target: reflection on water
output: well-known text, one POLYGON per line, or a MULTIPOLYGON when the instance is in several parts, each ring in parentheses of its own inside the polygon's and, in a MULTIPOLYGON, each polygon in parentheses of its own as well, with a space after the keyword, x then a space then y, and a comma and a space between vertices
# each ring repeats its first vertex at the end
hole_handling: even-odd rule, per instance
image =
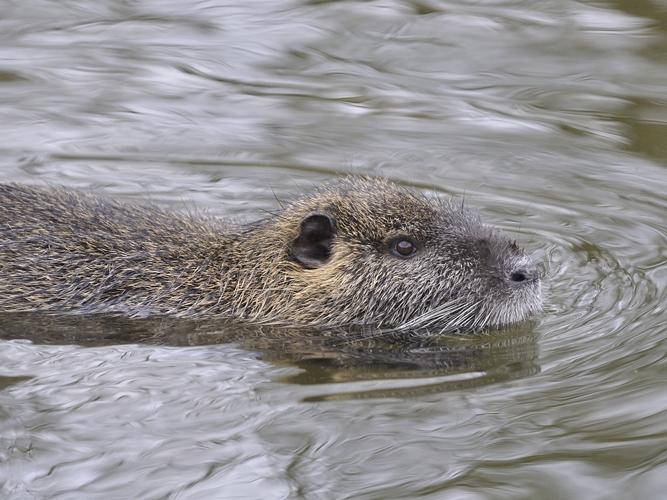
POLYGON ((480 336, 441 337, 416 331, 400 338, 371 331, 305 332, 166 320, 1 315, 0 323, 0 497, 13 498, 438 498, 662 498, 667 460, 666 310, 667 115, 667 10, 660 0, 517 0, 225 1, 147 0, 143 2, 6 0, 0 17, 0 169, 4 181, 62 184, 125 199, 146 199, 180 210, 199 210, 240 219, 261 217, 278 203, 342 173, 386 176, 404 184, 464 200, 545 260, 545 313, 535 324, 480 336))
POLYGON ((94 346, 143 343, 178 346, 205 346, 219 344, 233 344, 261 354, 261 359, 299 368, 299 372, 282 378, 283 382, 307 385, 348 383, 349 387, 336 389, 340 398, 347 389, 356 391, 345 396, 374 397, 403 396, 473 387, 538 373, 536 338, 529 324, 507 331, 467 336, 447 336, 436 331, 386 332, 370 329, 320 331, 316 330, 244 325, 224 322, 164 318, 158 319, 133 319, 95 315, 91 316, 8 313, 0 314, 0 338, 29 340, 41 344, 71 344, 94 346), (365 386, 362 381, 374 381, 365 386))

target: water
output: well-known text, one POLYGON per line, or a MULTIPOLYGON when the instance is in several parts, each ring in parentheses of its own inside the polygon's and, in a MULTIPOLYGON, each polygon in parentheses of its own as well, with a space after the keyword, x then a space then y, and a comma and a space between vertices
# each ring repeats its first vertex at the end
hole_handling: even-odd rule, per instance
POLYGON ((435 498, 662 498, 667 484, 666 284, 667 140, 667 4, 663 1, 359 1, 147 2, 5 0, 0 5, 0 166, 4 181, 62 184, 127 200, 147 198, 178 210, 194 207, 218 215, 249 220, 325 180, 346 173, 382 175, 414 187, 464 199, 546 262, 546 311, 534 324, 481 336, 377 338, 370 332, 273 331, 202 322, 91 317, 0 316, 0 497, 7 498, 435 498))

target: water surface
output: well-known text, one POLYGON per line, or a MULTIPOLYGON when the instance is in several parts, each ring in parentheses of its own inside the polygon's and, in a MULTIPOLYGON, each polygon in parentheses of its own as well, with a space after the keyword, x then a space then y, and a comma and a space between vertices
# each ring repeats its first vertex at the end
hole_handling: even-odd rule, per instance
POLYGON ((368 498, 661 498, 667 485, 666 284, 667 140, 667 3, 657 0, 434 1, 144 1, 9 1, 0 8, 0 163, 3 181, 64 185, 127 200, 148 200, 178 210, 197 210, 248 221, 324 181, 348 173, 381 176, 478 207, 485 219, 512 234, 545 264, 545 312, 532 324, 481 335, 376 336, 372 331, 278 331, 211 322, 0 314, 0 496, 4 498, 368 498))

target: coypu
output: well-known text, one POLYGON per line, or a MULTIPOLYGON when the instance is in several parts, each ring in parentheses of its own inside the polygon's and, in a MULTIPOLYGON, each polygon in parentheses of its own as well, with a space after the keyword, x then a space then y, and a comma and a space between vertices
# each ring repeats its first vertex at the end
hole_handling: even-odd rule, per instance
POLYGON ((153 206, 131 205, 57 188, 42 189, 11 184, 0 186, 0 311, 26 311, 112 313, 132 316, 169 315, 229 318, 266 323, 321 326, 365 324, 408 328, 436 325, 445 329, 479 329, 503 326, 522 321, 541 309, 540 280, 535 267, 515 242, 482 224, 476 214, 439 198, 430 198, 384 180, 346 177, 289 204, 274 215, 248 225, 236 226, 210 218, 167 212, 153 206))

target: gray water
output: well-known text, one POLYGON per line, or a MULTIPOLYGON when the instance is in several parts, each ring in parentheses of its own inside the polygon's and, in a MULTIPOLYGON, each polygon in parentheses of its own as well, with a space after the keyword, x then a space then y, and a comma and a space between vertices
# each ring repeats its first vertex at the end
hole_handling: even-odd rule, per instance
POLYGON ((509 498, 554 499, 664 498, 667 481, 667 265, 667 3, 663 0, 515 0, 237 1, 5 0, 0 3, 0 168, 2 180, 33 184, 61 184, 127 200, 149 200, 176 210, 195 209, 247 221, 321 182, 348 173, 382 176, 477 207, 488 221, 509 232, 545 264, 545 311, 535 322, 510 330, 477 335, 379 338, 370 331, 277 331, 203 322, 0 314, 0 497, 9 499, 214 498, 422 498, 445 499, 509 498))

